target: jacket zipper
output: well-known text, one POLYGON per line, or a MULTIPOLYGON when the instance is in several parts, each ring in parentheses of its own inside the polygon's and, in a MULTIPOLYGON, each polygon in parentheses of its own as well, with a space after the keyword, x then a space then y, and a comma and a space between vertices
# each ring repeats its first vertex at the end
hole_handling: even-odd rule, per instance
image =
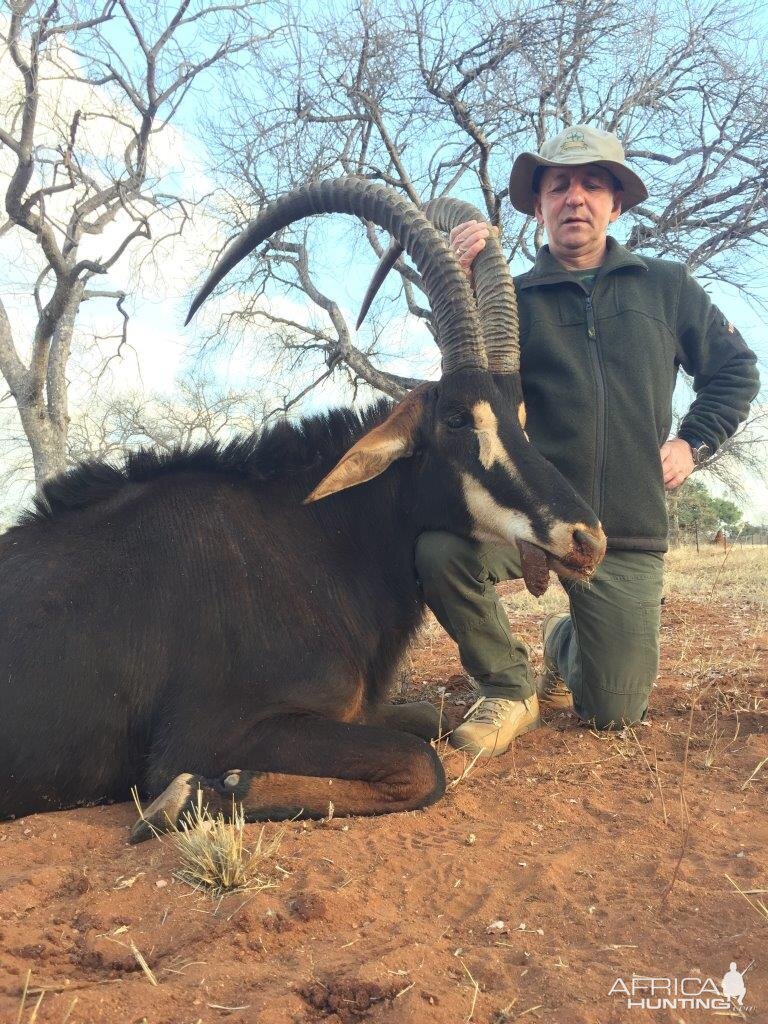
POLYGON ((593 346, 593 355, 597 388, 596 397, 596 418, 597 426, 596 449, 596 464, 592 503, 593 510, 600 519, 602 515, 602 484, 605 468, 605 382, 602 363, 597 342, 597 334, 591 293, 587 294, 585 298, 587 321, 587 330, 588 340, 593 346))

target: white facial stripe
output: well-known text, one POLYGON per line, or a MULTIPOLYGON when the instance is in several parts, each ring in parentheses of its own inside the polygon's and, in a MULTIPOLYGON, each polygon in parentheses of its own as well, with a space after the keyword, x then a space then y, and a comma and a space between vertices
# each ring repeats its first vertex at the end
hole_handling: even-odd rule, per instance
POLYGON ((478 430, 479 452, 479 459, 482 466, 487 470, 497 463, 504 465, 509 463, 506 453, 496 434, 489 430, 478 430))
POLYGON ((517 477, 518 473, 498 435, 498 421, 489 403, 481 400, 472 407, 472 412, 475 428, 478 434, 479 446, 479 459, 483 467, 488 470, 497 463, 501 464, 511 476, 517 477))
MULTIPOLYGON (((533 541, 560 559, 566 556, 572 551, 574 529, 582 529, 589 534, 591 530, 584 524, 576 524, 559 521, 549 529, 548 543, 542 543, 534 535, 530 519, 522 511, 509 509, 499 504, 485 487, 468 474, 461 474, 461 481, 467 507, 473 520, 473 536, 478 540, 497 541, 501 537, 509 542, 519 539, 533 541)), ((482 400, 473 406, 471 411, 479 441, 479 460, 486 471, 498 464, 523 487, 524 492, 530 497, 530 490, 524 485, 498 434, 498 420, 489 403, 482 400)), ((521 419, 525 416, 525 407, 522 402, 518 411, 521 419)), ((543 513, 542 518, 546 521, 548 515, 543 513)))
POLYGON ((472 534, 475 539, 483 541, 512 543, 517 539, 536 541, 530 521, 524 513, 506 508, 496 502, 489 492, 470 474, 461 473, 461 484, 466 504, 473 522, 472 534))
POLYGON ((492 430, 497 433, 498 427, 498 420, 490 404, 486 401, 479 401, 472 408, 472 413, 476 430, 492 430))
POLYGON ((461 473, 461 485, 467 507, 473 522, 472 535, 476 540, 497 543, 500 539, 509 544, 518 539, 531 541, 558 558, 565 558, 572 550, 574 529, 580 529, 588 533, 594 532, 584 523, 571 524, 561 521, 550 528, 548 542, 543 542, 535 536, 530 519, 522 511, 510 509, 499 504, 482 484, 469 474, 461 473))

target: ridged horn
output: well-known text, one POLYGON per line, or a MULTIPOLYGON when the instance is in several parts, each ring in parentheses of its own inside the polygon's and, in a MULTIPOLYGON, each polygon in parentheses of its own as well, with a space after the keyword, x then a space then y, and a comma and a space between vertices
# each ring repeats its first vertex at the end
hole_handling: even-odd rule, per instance
MULTIPOLYGON (((473 274, 481 327, 490 371, 496 373, 519 373, 519 322, 516 292, 508 267, 497 238, 492 235, 473 263, 473 274)), ((423 210, 428 219, 441 231, 449 232, 455 227, 468 220, 484 220, 483 214, 473 205, 451 197, 441 197, 426 204, 423 210)), ((397 242, 393 242, 381 260, 366 292, 357 323, 359 327, 384 279, 397 261, 403 250, 397 242)))
POLYGON ((462 369, 487 368, 487 359, 474 300, 466 278, 449 246, 419 208, 395 191, 375 183, 355 178, 342 178, 309 185, 291 192, 272 203, 234 239, 219 259, 192 303, 186 322, 190 321, 200 306, 229 271, 272 234, 308 216, 333 212, 353 214, 376 224, 393 236, 413 260, 420 274, 434 315, 442 358, 443 375, 462 369))

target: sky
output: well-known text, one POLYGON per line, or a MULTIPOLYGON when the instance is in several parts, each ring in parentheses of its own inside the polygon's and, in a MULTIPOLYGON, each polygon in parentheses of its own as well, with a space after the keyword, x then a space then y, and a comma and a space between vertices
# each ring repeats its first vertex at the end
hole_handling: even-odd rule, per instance
MULTIPOLYGON (((203 278, 215 252, 225 240, 217 223, 204 216, 196 216, 181 236, 147 260, 147 247, 139 245, 118 263, 104 285, 128 290, 129 342, 120 359, 114 359, 101 385, 117 391, 173 392, 177 378, 195 366, 195 355, 208 330, 216 324, 219 310, 238 304, 236 293, 209 302, 189 328, 183 326, 190 297, 203 278)), ((339 303, 349 323, 355 323, 356 311, 376 261, 365 243, 351 244, 352 238, 363 239, 362 227, 354 230, 347 226, 318 229, 323 244, 313 256, 313 268, 320 286, 339 303)), ((206 169, 207 156, 194 129, 195 115, 190 114, 159 136, 154 171, 166 187, 182 181, 186 192, 202 197, 215 186, 206 169)), ((35 243, 14 231, 0 235, 0 291, 21 342, 30 334, 34 316, 28 296, 28 283, 35 261, 35 243)), ((404 354, 386 364, 389 370, 416 376, 436 376, 440 370, 437 350, 421 324, 406 314, 404 305, 386 304, 378 308, 388 316, 386 331, 394 349, 404 354)), ((206 372, 223 386, 258 388, 270 376, 271 360, 254 338, 234 348, 220 349, 206 360, 206 372)), ((708 285, 708 291, 758 354, 764 381, 768 379, 768 318, 731 289, 708 285)), ((100 352, 115 352, 121 320, 111 301, 101 300, 84 305, 77 327, 83 340, 98 334, 112 336, 100 352)), ((764 482, 753 481, 746 514, 755 521, 768 521, 768 491, 764 482)), ((295 294, 273 293, 265 300, 284 315, 300 317, 304 310, 295 294)), ((307 402, 307 410, 344 401, 345 394, 331 382, 307 402)), ((68 93, 57 92, 55 101, 68 119, 83 99, 76 86, 68 93)), ((88 398, 88 382, 73 375, 70 395, 73 408, 88 398)), ((118 151, 125 144, 119 133, 95 141, 94 146, 118 151)), ((8 90, 13 76, 7 64, 0 60, 0 93, 8 90)), ((92 240, 92 252, 109 251, 109 236, 92 240)), ((0 179, 8 171, 8 153, 0 148, 0 179)), ((84 368, 97 355, 80 352, 77 357, 84 368)), ((616 234, 621 241, 622 221, 618 222, 616 234)))

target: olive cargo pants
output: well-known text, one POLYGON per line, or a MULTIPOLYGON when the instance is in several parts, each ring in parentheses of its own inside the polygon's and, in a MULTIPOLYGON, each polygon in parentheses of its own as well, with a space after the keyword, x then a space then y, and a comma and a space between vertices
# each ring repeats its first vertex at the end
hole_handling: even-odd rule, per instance
MULTIPOLYGON (((664 556, 657 552, 609 551, 588 586, 563 580, 570 604, 570 618, 561 621, 548 638, 547 654, 572 692, 577 716, 602 728, 642 720, 658 670, 660 614, 664 556)), ((524 699, 535 690, 525 644, 512 634, 494 585, 503 580, 522 577, 518 547, 473 542, 446 532, 436 531, 419 535, 414 558, 426 601, 450 636, 457 642, 463 667, 478 681, 482 696, 524 699)))

